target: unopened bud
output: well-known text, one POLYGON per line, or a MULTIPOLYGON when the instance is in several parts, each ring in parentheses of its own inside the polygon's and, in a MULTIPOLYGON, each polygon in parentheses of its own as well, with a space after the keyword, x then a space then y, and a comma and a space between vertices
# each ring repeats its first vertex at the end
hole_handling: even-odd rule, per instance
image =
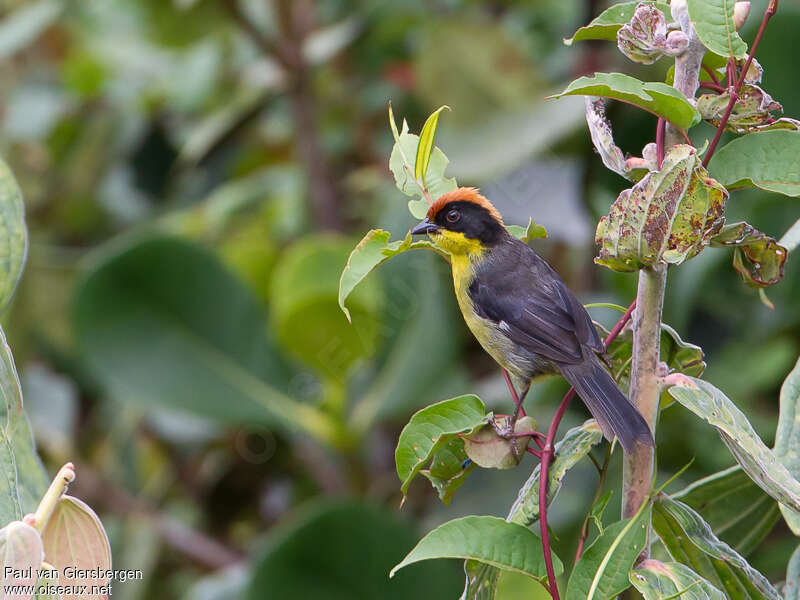
POLYGON ((667 35, 666 42, 666 52, 671 55, 676 56, 682 54, 688 46, 689 42, 688 38, 684 32, 680 30, 674 30, 667 35))
POLYGON ((744 25, 749 15, 751 4, 749 1, 739 1, 734 4, 734 8, 733 17, 735 29, 738 30, 744 25))

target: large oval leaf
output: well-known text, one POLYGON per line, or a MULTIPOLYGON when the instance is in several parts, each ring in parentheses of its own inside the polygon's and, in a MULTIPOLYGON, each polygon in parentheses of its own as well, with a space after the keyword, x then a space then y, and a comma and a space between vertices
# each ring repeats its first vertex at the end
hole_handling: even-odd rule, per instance
POLYGON ((722 392, 707 382, 694 378, 690 378, 697 387, 672 386, 668 391, 678 402, 715 427, 723 440, 745 472, 768 494, 794 511, 800 512, 800 484, 758 436, 745 416, 722 392))
POLYGON ((301 511, 281 526, 272 530, 254 555, 252 576, 246 598, 250 600, 290 600, 313 599, 338 600, 437 600, 456 597, 461 579, 457 569, 448 569, 446 565, 423 564, 414 566, 390 580, 387 573, 415 543, 417 537, 411 522, 399 518, 395 511, 354 501, 318 503, 301 511))
MULTIPOLYGON (((795 479, 800 479, 800 359, 785 380, 780 390, 780 408, 775 442, 774 453, 776 457, 789 471, 795 479)), ((788 525, 796 535, 800 536, 800 514, 781 505, 781 511, 788 525)))
POLYGON ((737 33, 733 17, 735 0, 687 0, 689 15, 699 38, 707 48, 718 55, 737 58, 742 58, 747 50, 747 46, 737 33))
POLYGON ((573 82, 562 92, 550 97, 555 98, 570 95, 602 96, 630 103, 665 119, 684 131, 702 120, 699 113, 683 94, 667 84, 659 82, 644 82, 622 73, 597 73, 590 77, 581 77, 573 82))
POLYGON ((574 41, 589 40, 615 40, 618 30, 625 24, 631 21, 636 8, 639 4, 654 5, 665 14, 666 19, 670 16, 669 4, 662 2, 644 2, 634 1, 615 4, 604 11, 587 25, 578 29, 571 38, 564 39, 565 45, 572 45, 574 41))
POLYGON ((587 548, 574 568, 567 587, 566 600, 607 600, 615 597, 630 587, 629 573, 647 541, 648 524, 650 520, 650 508, 648 507, 631 518, 609 525, 588 549, 587 548))
POLYGON ((665 563, 655 560, 649 559, 644 561, 630 573, 630 581, 643 596, 647 600, 665 600, 669 598, 680 598, 684 600, 726 600, 726 596, 719 590, 686 566, 675 562, 665 563))
MULTIPOLYGON (((519 572, 537 578, 546 577, 544 557, 540 539, 530 529, 515 523, 510 523, 498 517, 484 516, 469 516, 447 522, 426 535, 408 555, 391 570, 390 577, 399 570, 416 562, 438 558, 459 558, 479 561, 503 569, 519 572)), ((552 556, 556 574, 563 572, 563 566, 558 557, 552 556)))
POLYGON ((800 171, 797 167, 797 158, 800 154, 800 132, 778 130, 747 134, 731 141, 716 152, 709 163, 709 170, 714 177, 729 189, 733 189, 753 185, 763 189, 791 196, 800 196, 800 171))
POLYGON ((94 592, 109 584, 110 578, 104 575, 111 569, 111 548, 104 528, 95 512, 81 500, 64 494, 60 499, 42 532, 42 538, 46 561, 58 570, 60 586, 69 586, 74 590, 86 585, 87 593, 64 594, 65 600, 106 600, 108 593, 94 592))
POLYGON ((744 558, 714 535, 709 525, 693 510, 684 504, 662 495, 655 502, 653 510, 653 527, 673 559, 689 567, 699 575, 724 592, 728 598, 750 600, 765 598, 769 600, 781 600, 779 594, 764 576, 750 566, 744 558))
POLYGON ((15 593, 8 591, 6 586, 10 585, 33 588, 36 583, 38 569, 42 566, 43 552, 42 541, 37 530, 31 526, 20 521, 13 521, 0 530, 0 576, 0 597, 4 600, 29 600, 34 594, 25 592, 15 593))
POLYGON ((710 526, 713 532, 741 555, 746 556, 751 553, 770 532, 780 517, 779 505, 775 500, 767 495, 738 465, 696 481, 672 496, 697 511, 710 526))
POLYGON ((115 399, 136 404, 189 411, 223 422, 236 424, 246 422, 278 423, 334 444, 338 436, 328 419, 309 405, 292 400, 284 391, 291 375, 267 334, 264 312, 254 296, 208 252, 179 238, 146 236, 104 257, 89 273, 77 290, 73 320, 78 347, 93 373, 115 399))

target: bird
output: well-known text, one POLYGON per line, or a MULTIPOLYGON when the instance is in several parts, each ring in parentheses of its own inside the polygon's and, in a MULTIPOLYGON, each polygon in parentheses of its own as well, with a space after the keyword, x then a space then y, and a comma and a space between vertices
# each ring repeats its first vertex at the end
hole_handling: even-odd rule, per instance
POLYGON ((410 230, 411 235, 427 234, 434 245, 449 255, 456 299, 467 326, 483 348, 509 375, 514 389, 520 391, 511 430, 533 379, 560 373, 575 390, 599 425, 605 437, 611 441, 616 437, 627 454, 633 452, 638 444, 653 446, 653 435, 646 421, 618 386, 603 364, 605 347, 587 311, 556 271, 527 244, 513 236, 506 227, 499 212, 475 187, 461 187, 442 195, 431 204, 425 218, 410 230))

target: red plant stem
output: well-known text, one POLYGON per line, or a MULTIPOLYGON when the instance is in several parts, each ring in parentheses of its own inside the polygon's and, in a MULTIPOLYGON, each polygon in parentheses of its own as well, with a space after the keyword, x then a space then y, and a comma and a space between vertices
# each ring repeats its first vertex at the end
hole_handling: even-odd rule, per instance
POLYGON ((518 414, 525 418, 526 413, 523 406, 521 401, 525 399, 520 400, 518 395, 514 387, 509 374, 505 368, 501 367, 501 371, 513 400, 518 411, 518 414))
POLYGON ((703 69, 709 76, 716 85, 720 85, 720 81, 715 72, 709 67, 705 65, 702 66, 703 69))
MULTIPOLYGON (((778 5, 778 0, 770 0, 769 4, 765 12, 744 66, 739 74, 734 87, 731 93, 731 97, 725 112, 717 128, 714 138, 710 144, 702 163, 704 167, 707 166, 715 151, 734 106, 736 102, 747 73, 750 67, 768 22, 777 11, 778 5)), ((729 86, 731 85, 732 77, 729 66, 729 86)))
MULTIPOLYGON (((540 532, 547 575, 549 591, 553 600, 560 600, 552 559, 549 537, 549 532, 547 520, 547 493, 549 474, 549 469, 554 453, 554 442, 557 431, 564 414, 570 402, 575 395, 575 390, 571 387, 563 398, 550 424, 544 446, 540 454, 539 511, 540 532)), ((609 333, 604 342, 606 350, 619 334, 630 319, 636 305, 635 299, 609 333)))
POLYGON ((699 83, 699 87, 711 90, 720 93, 724 92, 725 88, 721 85, 707 81, 703 81, 699 83))
POLYGON ((665 119, 660 117, 657 123, 656 137, 657 153, 657 165, 658 169, 661 169, 665 152, 665 137, 666 123, 665 119))
POLYGON ((533 448, 527 447, 526 450, 529 453, 541 459, 542 455, 541 452, 534 450, 533 448))

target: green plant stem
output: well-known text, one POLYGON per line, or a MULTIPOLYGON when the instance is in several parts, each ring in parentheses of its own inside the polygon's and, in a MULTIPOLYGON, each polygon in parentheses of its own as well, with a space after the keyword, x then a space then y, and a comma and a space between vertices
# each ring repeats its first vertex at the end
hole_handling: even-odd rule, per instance
POLYGON ((43 531, 61 498, 66 491, 68 486, 75 478, 75 471, 72 463, 66 463, 59 471, 41 500, 33 516, 33 525, 40 533, 43 531))
MULTIPOLYGON (((631 370, 630 399, 648 423, 654 436, 658 412, 659 386, 657 371, 660 349, 661 319, 667 271, 666 265, 662 264, 650 269, 640 270, 637 297, 637 308, 633 317, 633 356, 631 370)), ((655 447, 639 444, 634 452, 625 455, 623 465, 622 509, 624 519, 633 516, 647 498, 653 477, 655 447)))

